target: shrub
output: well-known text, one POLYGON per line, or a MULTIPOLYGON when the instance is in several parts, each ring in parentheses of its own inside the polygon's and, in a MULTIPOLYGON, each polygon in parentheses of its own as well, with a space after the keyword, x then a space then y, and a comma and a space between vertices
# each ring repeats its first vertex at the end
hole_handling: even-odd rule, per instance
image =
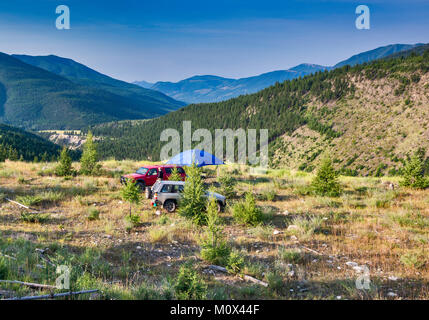
POLYGON ((36 213, 22 212, 21 211, 21 215, 20 219, 24 222, 33 223, 42 223, 46 222, 49 218, 49 214, 36 213))
POLYGON ((201 170, 194 164, 186 169, 187 174, 186 181, 180 202, 178 214, 192 220, 195 224, 201 225, 206 224, 206 216, 205 211, 206 203, 205 192, 203 182, 201 176, 201 170))
POLYGON ((63 147, 62 151, 60 155, 59 164, 55 169, 55 174, 58 176, 69 176, 74 174, 74 170, 72 168, 72 160, 70 156, 66 147, 63 147))
POLYGON ((276 272, 268 272, 266 275, 266 279, 268 283, 269 288, 274 291, 277 292, 281 292, 283 288, 284 285, 282 276, 276 272))
POLYGON ((98 220, 99 218, 99 214, 100 214, 99 210, 98 210, 94 208, 90 208, 88 214, 87 219, 90 221, 98 220))
POLYGON ((229 256, 228 260, 227 267, 226 267, 229 272, 233 274, 237 274, 240 273, 244 266, 244 258, 240 252, 236 251, 232 251, 229 256))
POLYGON ((312 182, 312 187, 315 193, 322 196, 339 196, 341 192, 341 187, 338 181, 338 176, 333 167, 332 168, 332 164, 331 159, 327 158, 323 160, 321 165, 315 177, 312 182))
POLYGON ((177 298, 181 300, 201 300, 206 298, 207 294, 207 287, 196 271, 189 262, 180 267, 179 273, 175 282, 174 289, 177 298))
POLYGON ((85 175, 98 175, 100 172, 101 166, 98 162, 98 155, 96 145, 93 140, 93 136, 91 131, 89 131, 87 137, 86 141, 83 147, 83 151, 80 162, 81 166, 80 172, 85 175))
POLYGON ((418 269, 422 268, 425 264, 424 255, 422 254, 414 253, 410 252, 401 256, 400 259, 401 263, 402 263, 408 267, 412 267, 418 269))
POLYGON ((261 223, 263 219, 263 214, 260 208, 256 206, 254 197, 251 193, 247 193, 244 200, 236 203, 232 209, 234 218, 237 222, 255 226, 261 223))
POLYGON ((139 226, 141 222, 141 220, 140 215, 136 214, 130 214, 130 215, 125 217, 126 226, 126 230, 129 231, 133 228, 139 226))
POLYGON ((6 259, 4 257, 0 256, 0 279, 8 279, 9 272, 9 268, 6 259))
POLYGON ((408 161, 403 169, 402 174, 403 179, 400 184, 403 186, 418 189, 423 189, 428 187, 429 183, 428 179, 424 175, 424 161, 422 155, 416 152, 414 156, 408 161))
POLYGON ((205 238, 201 245, 201 257, 210 263, 223 266, 227 264, 228 258, 230 254, 230 249, 225 240, 223 234, 223 229, 220 225, 220 221, 215 198, 210 196, 207 212, 207 219, 206 217, 207 225, 205 238))
POLYGON ((43 198, 39 195, 24 195, 26 196, 21 196, 17 197, 16 201, 25 205, 29 207, 41 204, 43 202, 43 198))
POLYGON ((221 188, 220 192, 227 198, 230 199, 234 197, 235 197, 236 193, 234 189, 235 185, 236 185, 236 181, 231 175, 223 174, 218 178, 221 188))

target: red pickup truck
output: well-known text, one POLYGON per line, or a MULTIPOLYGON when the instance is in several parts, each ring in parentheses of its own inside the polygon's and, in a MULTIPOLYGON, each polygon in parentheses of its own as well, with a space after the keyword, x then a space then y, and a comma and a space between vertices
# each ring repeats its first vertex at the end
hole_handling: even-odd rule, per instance
POLYGON ((122 184, 128 179, 133 179, 143 192, 146 187, 152 186, 157 180, 159 178, 162 180, 168 180, 168 178, 171 174, 173 169, 177 168, 179 173, 182 177, 182 181, 184 181, 186 177, 186 173, 182 167, 173 165, 152 165, 146 166, 141 167, 134 173, 121 176, 120 180, 122 184))

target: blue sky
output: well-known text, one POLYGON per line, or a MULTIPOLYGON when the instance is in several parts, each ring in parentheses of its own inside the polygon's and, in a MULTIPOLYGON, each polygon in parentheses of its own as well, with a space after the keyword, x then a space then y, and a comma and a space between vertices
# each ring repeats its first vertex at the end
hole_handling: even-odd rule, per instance
POLYGON ((289 68, 304 62, 325 65, 332 65, 354 54, 392 43, 406 43, 429 42, 429 0, 400 1, 396 0, 357 1, 345 0, 334 1, 240 0, 150 0, 132 0, 110 1, 87 0, 2 0, 0 4, 0 52, 39 55, 53 54, 74 59, 110 76, 128 81, 140 80, 155 81, 177 81, 193 75, 210 74, 234 78, 256 75, 270 71, 289 68), (355 26, 355 8, 362 3, 368 5, 371 11, 371 30, 357 30, 355 26), (55 8, 62 4, 68 5, 71 12, 71 30, 57 30, 55 26, 55 8))

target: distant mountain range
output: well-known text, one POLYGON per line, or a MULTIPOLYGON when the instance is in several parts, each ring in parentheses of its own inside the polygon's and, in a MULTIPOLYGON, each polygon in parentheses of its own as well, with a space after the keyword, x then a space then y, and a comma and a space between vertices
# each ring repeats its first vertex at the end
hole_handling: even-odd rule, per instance
POLYGON ((231 79, 214 76, 196 76, 176 83, 166 82, 132 84, 109 77, 73 60, 52 55, 46 56, 11 55, 0 53, 0 122, 31 130, 54 129, 80 129, 91 125, 113 121, 123 120, 146 119, 157 117, 178 109, 190 102, 216 102, 259 91, 276 83, 305 76, 319 71, 330 70, 347 64, 353 65, 385 57, 392 54, 398 54, 408 49, 418 47, 419 45, 402 45, 396 44, 361 53, 332 67, 309 64, 302 64, 288 70, 274 71, 257 76, 239 79, 231 79))
POLYGON ((251 77, 238 79, 232 79, 209 75, 195 76, 175 83, 171 82, 158 82, 154 84, 144 81, 138 81, 133 83, 144 88, 148 88, 159 91, 175 99, 189 103, 212 102, 217 102, 227 100, 244 94, 248 94, 257 92, 276 83, 301 77, 320 71, 330 70, 347 65, 353 66, 357 64, 368 62, 388 56, 392 54, 411 49, 422 44, 409 45, 407 44, 393 44, 355 55, 346 60, 342 61, 331 67, 304 63, 290 69, 270 72, 251 77))
MULTIPOLYGON (((192 121, 192 130, 203 128, 213 133, 219 128, 242 129, 268 129, 270 163, 272 167, 313 171, 319 166, 321 160, 327 155, 331 158, 336 169, 347 175, 377 176, 398 174, 408 156, 420 148, 424 148, 429 158, 429 44, 380 58, 367 64, 358 64, 352 67, 343 66, 327 72, 319 73, 291 81, 286 81, 255 93, 216 103, 192 104, 161 117, 143 121, 123 121, 98 125, 92 128, 95 135, 102 138, 99 145, 100 154, 105 158, 159 160, 161 148, 167 145, 158 138, 165 127, 175 129, 183 138, 183 121, 192 121)), ((192 148, 203 141, 195 141, 192 148)), ((358 61, 361 57, 352 59, 358 61)))
POLYGON ((106 76, 72 60, 54 56, 42 56, 8 55, 0 52, 0 121, 8 124, 33 130, 48 129, 76 129, 102 122, 127 119, 145 119, 159 116, 184 106, 185 104, 156 91, 144 88, 106 76))

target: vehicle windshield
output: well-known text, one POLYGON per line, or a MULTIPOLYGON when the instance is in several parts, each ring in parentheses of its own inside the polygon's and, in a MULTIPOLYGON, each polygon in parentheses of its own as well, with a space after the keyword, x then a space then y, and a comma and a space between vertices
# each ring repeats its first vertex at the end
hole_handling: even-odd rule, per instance
POLYGON ((139 168, 136 172, 138 174, 145 175, 147 173, 148 169, 144 167, 139 168))
POLYGON ((159 186, 160 188, 161 183, 160 181, 156 181, 154 185, 152 187, 152 191, 154 192, 158 192, 159 190, 159 186))

